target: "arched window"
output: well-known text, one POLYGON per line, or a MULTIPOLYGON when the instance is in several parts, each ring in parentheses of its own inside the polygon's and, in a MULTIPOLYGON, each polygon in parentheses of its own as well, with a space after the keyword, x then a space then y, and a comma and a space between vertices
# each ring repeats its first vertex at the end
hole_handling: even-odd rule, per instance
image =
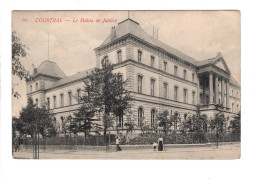
POLYGON ((174 130, 177 130, 178 124, 179 113, 177 112, 174 113, 173 122, 174 130))
POLYGON ((104 56, 101 63, 102 63, 102 65, 106 67, 106 65, 107 65, 109 61, 108 56, 104 56))
POLYGON ((53 123, 56 128, 56 122, 57 124, 56 117, 53 118, 53 123))
POLYGON ((155 126, 155 119, 156 111, 157 110, 153 109, 151 111, 151 127, 154 128, 155 126))
POLYGON ((138 126, 140 127, 144 118, 144 112, 142 107, 141 106, 138 110, 138 126))
POLYGON ((184 115, 184 120, 187 120, 188 114, 186 112, 184 115))
POLYGON ((202 117, 203 118, 202 129, 205 131, 207 131, 207 115, 205 114, 203 114, 202 117))

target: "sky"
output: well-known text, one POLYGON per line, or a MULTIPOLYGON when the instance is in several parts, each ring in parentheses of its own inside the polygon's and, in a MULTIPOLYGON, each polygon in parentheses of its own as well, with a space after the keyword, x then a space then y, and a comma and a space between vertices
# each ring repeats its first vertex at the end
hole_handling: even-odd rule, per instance
MULTIPOLYGON (((129 17, 138 22, 143 29, 152 36, 153 30, 153 26, 158 28, 158 39, 165 43, 197 60, 202 60, 215 57, 220 51, 234 78, 241 84, 240 77, 241 72, 240 67, 241 52, 240 11, 128 11, 98 11, 13 11, 12 18, 12 31, 16 31, 22 43, 26 44, 29 48, 27 57, 21 60, 26 69, 32 72, 33 67, 38 67, 43 61, 48 59, 57 63, 67 76, 94 67, 96 62, 94 48, 99 47, 109 34, 111 28, 129 17), (52 21, 63 21, 61 22, 42 22, 53 17, 52 21)), ((18 116, 22 106, 26 106, 26 89, 25 82, 13 76, 13 86, 22 96, 18 99, 13 99, 13 115, 18 116)))

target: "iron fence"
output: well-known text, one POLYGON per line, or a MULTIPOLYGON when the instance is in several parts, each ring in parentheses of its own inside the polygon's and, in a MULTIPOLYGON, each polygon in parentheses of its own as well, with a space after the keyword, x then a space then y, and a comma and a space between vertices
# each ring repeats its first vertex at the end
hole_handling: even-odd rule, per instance
MULTIPOLYGON (((201 144, 205 143, 226 142, 240 142, 240 134, 236 133, 228 132, 222 133, 217 135, 215 132, 202 132, 198 133, 196 132, 192 132, 186 133, 178 131, 169 131, 165 132, 156 132, 142 133, 135 137, 129 140, 126 139, 126 136, 122 136, 119 144, 124 146, 128 149, 141 149, 152 144, 157 141, 159 137, 163 137, 164 141, 164 144, 201 144)), ((106 135, 106 143, 103 135, 90 135, 86 137, 86 141, 84 136, 76 136, 68 137, 70 136, 56 137, 44 137, 39 138, 39 146, 41 151, 48 150, 87 150, 104 151, 108 150, 115 149, 115 136, 117 135, 111 134, 106 135)), ((21 139, 20 144, 20 149, 28 151, 32 150, 33 144, 33 139, 27 137, 21 139)))

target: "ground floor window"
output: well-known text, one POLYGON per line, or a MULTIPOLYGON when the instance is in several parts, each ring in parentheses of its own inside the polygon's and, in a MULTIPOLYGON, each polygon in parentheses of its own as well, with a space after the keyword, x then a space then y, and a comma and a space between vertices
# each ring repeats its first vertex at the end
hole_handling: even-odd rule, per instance
POLYGON ((141 127, 143 119, 144 119, 144 112, 142 107, 141 106, 138 110, 138 127, 141 127))
POLYGON ((154 128, 155 126, 155 115, 156 111, 157 110, 153 109, 151 111, 151 127, 154 128))
POLYGON ((124 124, 123 126, 123 111, 121 110, 119 110, 119 125, 118 126, 122 128, 123 128, 124 124))

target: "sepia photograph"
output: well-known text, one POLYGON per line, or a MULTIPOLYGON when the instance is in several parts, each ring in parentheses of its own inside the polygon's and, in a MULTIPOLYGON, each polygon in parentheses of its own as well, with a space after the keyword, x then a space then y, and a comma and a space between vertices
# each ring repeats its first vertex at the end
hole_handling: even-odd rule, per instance
POLYGON ((193 11, 132 11, 31 11, 12 11, 12 76, 12 127, 12 158, 17 159, 97 159, 108 160, 114 159, 127 160, 132 159, 137 160, 208 159, 240 159, 241 155, 241 28, 240 10, 193 11))

